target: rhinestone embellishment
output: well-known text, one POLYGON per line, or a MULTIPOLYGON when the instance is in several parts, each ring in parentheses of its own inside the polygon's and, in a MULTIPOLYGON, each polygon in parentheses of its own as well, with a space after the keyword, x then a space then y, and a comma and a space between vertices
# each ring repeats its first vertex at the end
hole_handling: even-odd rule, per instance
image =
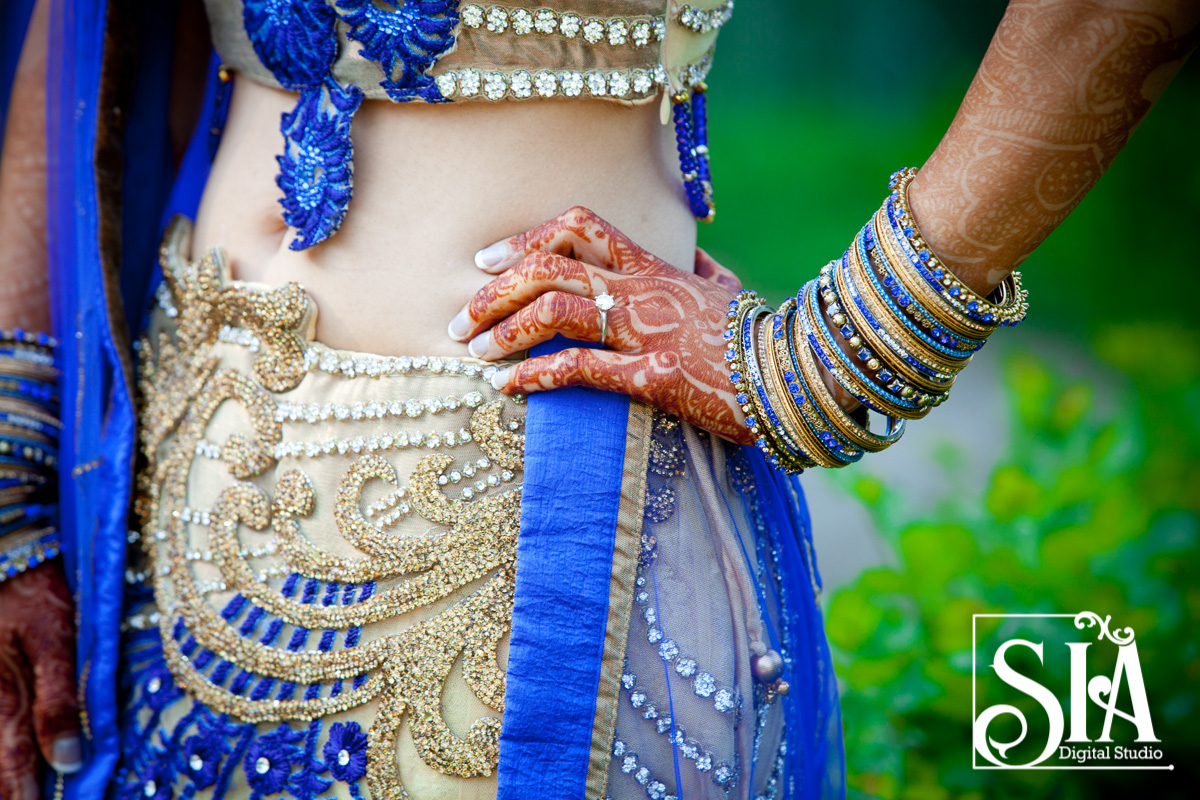
POLYGON ((734 8, 734 0, 728 0, 723 5, 710 9, 698 9, 690 5, 685 5, 680 9, 678 18, 680 23, 694 32, 700 34, 706 34, 718 29, 731 19, 734 8))
POLYGON ((662 17, 593 17, 585 20, 573 12, 556 13, 553 9, 543 8, 532 11, 526 8, 493 5, 486 8, 477 4, 466 4, 460 9, 461 25, 474 30, 482 29, 494 34, 506 34, 527 35, 535 33, 542 36, 559 35, 572 40, 582 34, 586 41, 595 45, 605 41, 610 45, 644 47, 664 39, 667 21, 662 17))

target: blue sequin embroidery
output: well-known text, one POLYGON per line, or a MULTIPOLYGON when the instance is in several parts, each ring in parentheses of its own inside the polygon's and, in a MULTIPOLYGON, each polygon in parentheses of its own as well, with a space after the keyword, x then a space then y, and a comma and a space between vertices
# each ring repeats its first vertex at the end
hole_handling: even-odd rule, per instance
POLYGON ((323 0, 244 0, 243 24, 258 57, 286 90, 298 91, 320 85, 328 75, 337 53, 336 14, 323 0))
MULTIPOLYGON (((368 735, 357 722, 334 722, 325 730, 321 719, 303 723, 282 722, 272 727, 234 722, 227 714, 218 714, 186 695, 176 684, 164 660, 159 629, 131 630, 123 635, 123 716, 121 730, 122 765, 115 779, 115 796, 121 800, 166 800, 191 798, 205 790, 213 800, 223 799, 232 784, 250 788, 250 800, 278 797, 288 800, 317 800, 328 796, 336 781, 354 798, 362 798, 367 766, 368 735)), ((181 618, 171 626, 170 636, 181 644, 198 670, 208 670, 207 680, 217 685, 240 685, 252 698, 261 700, 277 688, 274 680, 242 671, 195 643, 181 618)), ((347 605, 372 597, 376 586, 326 583, 292 574, 281 589, 285 597, 301 593, 302 602, 347 605)), ((220 613, 230 623, 244 617, 238 632, 263 644, 275 643, 284 625, 236 594, 220 613)), ((338 695, 342 681, 301 687, 289 682, 278 687, 276 699, 288 699, 300 687, 309 698, 338 695)), ((148 587, 136 583, 127 587, 127 606, 134 610, 151 599, 148 587)), ((288 649, 295 652, 306 646, 311 631, 293 627, 288 649)), ((343 647, 356 647, 360 628, 348 629, 343 647)), ((318 647, 328 651, 335 643, 327 630, 318 647)))
POLYGON ((392 10, 385 10, 373 0, 337 0, 337 6, 344 20, 350 27, 350 37, 361 43, 360 54, 380 64, 385 78, 380 84, 393 101, 402 102, 419 99, 429 102, 445 102, 428 71, 438 59, 454 45, 453 31, 459 20, 456 0, 413 0, 386 3, 392 10))
POLYGON ((325 85, 304 90, 294 111, 283 116, 282 129, 285 139, 285 153, 277 158, 280 168, 276 181, 284 195, 281 201, 284 221, 299 232, 290 246, 294 251, 304 249, 328 238, 340 227, 352 196, 353 148, 350 132, 352 116, 362 102, 362 91, 354 86, 343 88, 329 80, 325 85))
POLYGON ((440 56, 454 47, 454 31, 459 19, 456 0, 409 0, 405 3, 385 0, 244 0, 243 24, 257 56, 285 89, 301 92, 294 111, 282 115, 281 130, 286 141, 276 182, 284 194, 280 201, 285 222, 299 232, 288 247, 300 251, 330 238, 340 227, 352 198, 353 148, 350 132, 351 122, 364 97, 360 87, 338 85, 331 74, 338 50, 337 24, 340 18, 349 29, 349 36, 360 44, 361 55, 379 64, 384 77, 379 83, 393 101, 445 102, 428 72, 440 56))

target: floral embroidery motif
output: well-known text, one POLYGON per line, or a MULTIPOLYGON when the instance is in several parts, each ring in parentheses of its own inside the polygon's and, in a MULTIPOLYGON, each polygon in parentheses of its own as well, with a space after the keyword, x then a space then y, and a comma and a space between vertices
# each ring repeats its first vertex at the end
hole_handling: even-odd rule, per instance
POLYGON ((445 102, 428 71, 438 59, 454 45, 453 31, 459 20, 457 0, 385 0, 383 7, 375 0, 337 0, 337 7, 342 12, 342 18, 350 27, 350 37, 362 44, 361 55, 380 64, 386 78, 380 84, 392 100, 400 102, 418 99, 428 102, 445 102), (401 70, 399 76, 395 75, 398 65, 401 70))
POLYGON ((336 14, 323 0, 243 0, 243 21, 246 32, 259 58, 286 90, 299 91, 319 86, 326 78, 337 54, 337 38, 335 32, 336 14))
POLYGON ((339 87, 330 80, 326 84, 304 90, 295 109, 282 117, 282 129, 285 139, 285 153, 276 157, 281 169, 275 181, 284 194, 280 201, 285 222, 298 231, 289 249, 302 250, 327 239, 341 226, 352 196, 353 146, 350 131, 352 116, 362 103, 362 92, 357 86, 339 87))
POLYGON ((285 222, 298 231, 289 249, 304 250, 329 238, 341 227, 352 196, 353 148, 350 132, 352 119, 363 99, 361 87, 340 85, 330 74, 339 50, 336 25, 340 17, 350 27, 349 36, 361 44, 361 55, 378 63, 385 74, 380 84, 393 101, 445 102, 428 72, 436 60, 454 45, 453 32, 458 23, 457 0, 409 0, 405 3, 377 0, 244 0, 243 24, 256 54, 284 89, 301 92, 294 110, 282 116, 281 130, 285 140, 285 153, 277 157, 280 167, 276 182, 284 194, 280 201, 285 222))

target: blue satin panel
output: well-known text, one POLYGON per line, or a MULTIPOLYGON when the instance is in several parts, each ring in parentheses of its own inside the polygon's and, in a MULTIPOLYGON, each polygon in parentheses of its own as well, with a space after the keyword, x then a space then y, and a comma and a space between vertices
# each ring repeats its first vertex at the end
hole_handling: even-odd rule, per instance
MULTIPOLYGON (((590 389, 577 388, 530 395, 528 402, 521 527, 518 543, 514 608, 498 774, 500 800, 523 800, 536 797, 583 798, 608 616, 609 591, 629 412, 629 397, 590 389)), ((559 339, 534 348, 532 355, 541 355, 580 343, 559 339)))
POLYGON ((99 251, 99 213, 94 165, 105 2, 56 2, 51 11, 47 98, 49 260, 54 328, 61 347, 63 412, 60 510, 64 557, 79 611, 78 661, 90 736, 85 738, 86 767, 69 781, 68 798, 102 797, 117 754, 115 682, 124 556, 124 517, 128 501, 133 439, 133 413, 128 388, 121 373, 108 317, 99 251))

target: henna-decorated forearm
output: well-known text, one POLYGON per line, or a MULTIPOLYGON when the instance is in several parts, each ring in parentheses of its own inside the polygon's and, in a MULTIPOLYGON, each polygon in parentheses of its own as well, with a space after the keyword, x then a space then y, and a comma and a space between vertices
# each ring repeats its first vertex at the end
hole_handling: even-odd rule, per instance
POLYGON ((912 209, 927 242, 949 267, 975 291, 989 292, 1057 227, 1104 173, 1196 44, 1200 25, 1200 3, 1183 0, 1012 0, 949 131, 921 171, 909 192, 912 209))

